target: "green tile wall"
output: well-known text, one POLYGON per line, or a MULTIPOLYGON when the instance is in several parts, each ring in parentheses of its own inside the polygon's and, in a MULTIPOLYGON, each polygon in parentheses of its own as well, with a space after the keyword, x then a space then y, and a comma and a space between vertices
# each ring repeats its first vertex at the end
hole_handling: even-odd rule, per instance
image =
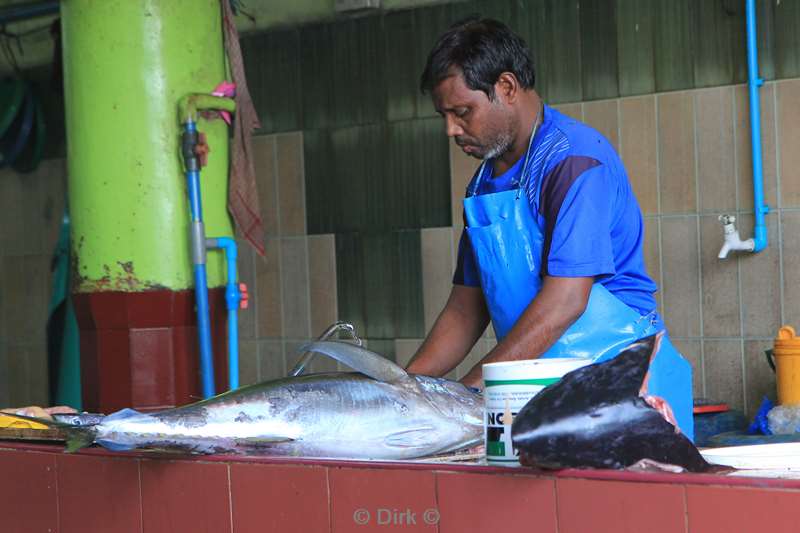
POLYGON ((416 116, 420 69, 414 44, 415 40, 415 13, 411 11, 397 11, 387 15, 384 20, 385 39, 384 50, 384 64, 391 68, 384 68, 384 73, 386 85, 386 117, 389 121, 410 119, 416 116), (410 46, 415 53, 409 53, 410 46))
POLYGON ((796 77, 800 75, 800 0, 782 0, 778 2, 764 2, 774 9, 775 60, 775 77, 780 78, 796 77))
MULTIPOLYGON (((409 50, 405 53, 413 53, 415 60, 414 68, 418 80, 424 68, 429 52, 440 34, 444 31, 454 22, 461 19, 463 14, 454 15, 451 11, 451 5, 443 4, 414 10, 415 34, 408 46, 409 50)), ((436 116, 430 97, 416 90, 416 117, 432 117, 436 116)))
POLYGON ((655 88, 654 49, 654 15, 655 11, 654 0, 617 0, 615 10, 617 21, 617 47, 619 86, 619 96, 626 96, 652 93, 655 88))
MULTIPOLYGON (((746 80, 745 0, 470 0, 397 11, 386 11, 245 36, 242 45, 252 93, 262 122, 262 133, 303 130, 306 208, 308 234, 335 234, 339 317, 354 323, 360 333, 383 352, 394 353, 391 339, 424 337, 420 249, 420 228, 450 226, 450 177, 448 141, 428 95, 419 92, 419 78, 431 46, 442 32, 456 21, 477 13, 506 22, 529 43, 536 69, 536 88, 548 103, 557 104, 737 83, 746 80)), ((758 1, 760 75, 766 79, 800 77, 800 0, 758 1)))
POLYGON ((387 64, 383 51, 384 41, 382 17, 365 17, 336 22, 331 25, 332 64, 333 84, 327 87, 323 86, 320 90, 333 90, 333 125, 339 127, 360 124, 369 124, 383 121, 386 114, 386 88, 385 70, 392 67, 387 64))
POLYGON ((580 7, 581 54, 581 72, 583 99, 587 100, 617 97, 619 93, 618 76, 617 32, 615 7, 617 3, 606 0, 582 0, 580 7))
POLYGON ((354 326, 357 333, 361 336, 365 336, 365 280, 362 238, 359 234, 340 234, 335 237, 337 285, 338 311, 338 319, 350 322, 354 326))
POLYGON ((765 79, 776 79, 775 62, 776 51, 775 18, 775 6, 773 2, 757 2, 757 12, 758 54, 760 75, 765 79))
POLYGON ((302 128, 302 101, 298 96, 297 88, 300 87, 300 64, 298 60, 299 40, 299 32, 295 29, 288 29, 249 36, 242 39, 241 43, 248 84, 262 127, 260 131, 267 133, 298 130, 302 128))
POLYGON ((690 88, 694 85, 692 58, 692 35, 691 4, 694 0, 657 0, 654 15, 655 24, 654 31, 654 52, 656 87, 656 91, 666 91, 690 88))
POLYGON ((696 87, 702 87, 732 84, 747 80, 745 9, 744 2, 735 2, 728 0, 692 0, 691 5, 692 11, 694 58, 694 78, 696 87))
MULTIPOLYGON (((503 20, 529 41, 536 67, 537 89, 550 104, 573 102, 743 82, 746 76, 744 0, 471 0, 325 22, 246 36, 241 40, 251 86, 264 133, 302 129, 305 133, 307 215, 310 234, 419 228, 447 225, 449 174, 446 140, 428 96, 419 93, 419 77, 430 48, 441 32, 456 21, 477 13, 503 20)), ((800 76, 800 0, 758 1, 761 74, 763 78, 800 76)))
POLYGON ((332 34, 334 30, 332 24, 318 24, 301 28, 299 34, 300 43, 298 57, 300 72, 301 85, 295 88, 296 98, 300 98, 303 114, 303 129, 307 130, 322 128, 335 125, 334 91, 335 69, 332 34))
POLYGON ((308 225, 309 234, 408 229, 448 225, 450 209, 450 182, 447 139, 439 118, 373 124, 307 132, 305 143, 308 225))
POLYGON ((581 59, 580 8, 578 1, 548 0, 543 3, 540 15, 533 20, 534 49, 539 51, 539 80, 537 84, 547 101, 553 104, 578 101, 582 101, 581 59))
POLYGON ((339 319, 353 323, 360 335, 371 339, 418 338, 424 336, 424 317, 422 295, 422 273, 420 243, 420 232, 416 229, 372 233, 345 233, 336 235, 336 254, 338 309, 339 319))

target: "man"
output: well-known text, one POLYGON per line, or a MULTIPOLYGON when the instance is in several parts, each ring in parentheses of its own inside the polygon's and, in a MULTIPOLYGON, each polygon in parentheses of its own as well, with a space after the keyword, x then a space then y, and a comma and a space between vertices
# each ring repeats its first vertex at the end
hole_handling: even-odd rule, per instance
MULTIPOLYGON (((657 287, 646 272, 642 251, 644 229, 641 213, 621 161, 609 142, 596 131, 546 106, 534 89, 534 67, 525 43, 500 22, 486 19, 458 23, 442 35, 430 53, 421 81, 421 89, 431 94, 437 111, 445 119, 446 131, 466 153, 483 161, 468 187, 464 207, 465 222, 450 297, 423 345, 407 367, 411 373, 444 375, 460 363, 492 320, 499 342, 461 381, 468 386, 481 386, 481 364, 541 357, 590 357, 599 362, 614 356, 627 344, 663 329, 653 294, 657 287)), ((668 400, 682 430, 692 439, 691 368, 666 338, 658 355, 651 364, 648 392, 668 400)))

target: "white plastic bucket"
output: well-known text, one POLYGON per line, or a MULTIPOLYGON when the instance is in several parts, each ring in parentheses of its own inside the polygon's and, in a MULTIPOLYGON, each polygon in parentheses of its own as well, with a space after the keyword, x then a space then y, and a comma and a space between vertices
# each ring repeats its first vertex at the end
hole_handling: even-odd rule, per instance
POLYGON ((528 401, 547 386, 560 380, 562 376, 571 371, 591 363, 591 359, 581 358, 544 358, 542 359, 515 361, 486 364, 482 366, 484 386, 485 410, 485 438, 487 462, 491 464, 498 464, 510 466, 519 466, 518 453, 511 445, 511 423, 519 411, 528 401))

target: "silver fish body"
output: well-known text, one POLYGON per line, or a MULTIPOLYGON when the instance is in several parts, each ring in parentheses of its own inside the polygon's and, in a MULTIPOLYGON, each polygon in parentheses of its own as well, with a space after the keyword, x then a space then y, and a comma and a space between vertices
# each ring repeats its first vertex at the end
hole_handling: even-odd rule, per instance
POLYGON ((424 376, 409 376, 390 382, 380 381, 358 373, 337 372, 285 378, 241 388, 194 404, 149 414, 126 410, 110 415, 94 426, 66 430, 74 436, 67 449, 77 449, 92 442, 114 450, 149 448, 168 450, 174 449, 199 453, 234 453, 370 459, 410 459, 443 453, 479 443, 483 435, 483 403, 481 397, 457 382, 424 376))

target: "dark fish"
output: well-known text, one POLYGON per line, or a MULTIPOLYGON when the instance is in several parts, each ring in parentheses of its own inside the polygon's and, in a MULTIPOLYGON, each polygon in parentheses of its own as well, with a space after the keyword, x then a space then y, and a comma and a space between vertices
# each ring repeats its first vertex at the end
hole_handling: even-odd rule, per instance
POLYGON ((636 341, 613 359, 584 367, 566 374, 560 381, 544 389, 522 408, 512 423, 512 443, 520 453, 520 463, 545 468, 585 467, 619 469, 630 467, 642 461, 679 466, 693 472, 701 472, 710 468, 691 441, 664 417, 667 409, 664 400, 644 397, 650 361, 658 351, 661 333, 636 341), (658 411, 653 405, 661 407, 658 411))

